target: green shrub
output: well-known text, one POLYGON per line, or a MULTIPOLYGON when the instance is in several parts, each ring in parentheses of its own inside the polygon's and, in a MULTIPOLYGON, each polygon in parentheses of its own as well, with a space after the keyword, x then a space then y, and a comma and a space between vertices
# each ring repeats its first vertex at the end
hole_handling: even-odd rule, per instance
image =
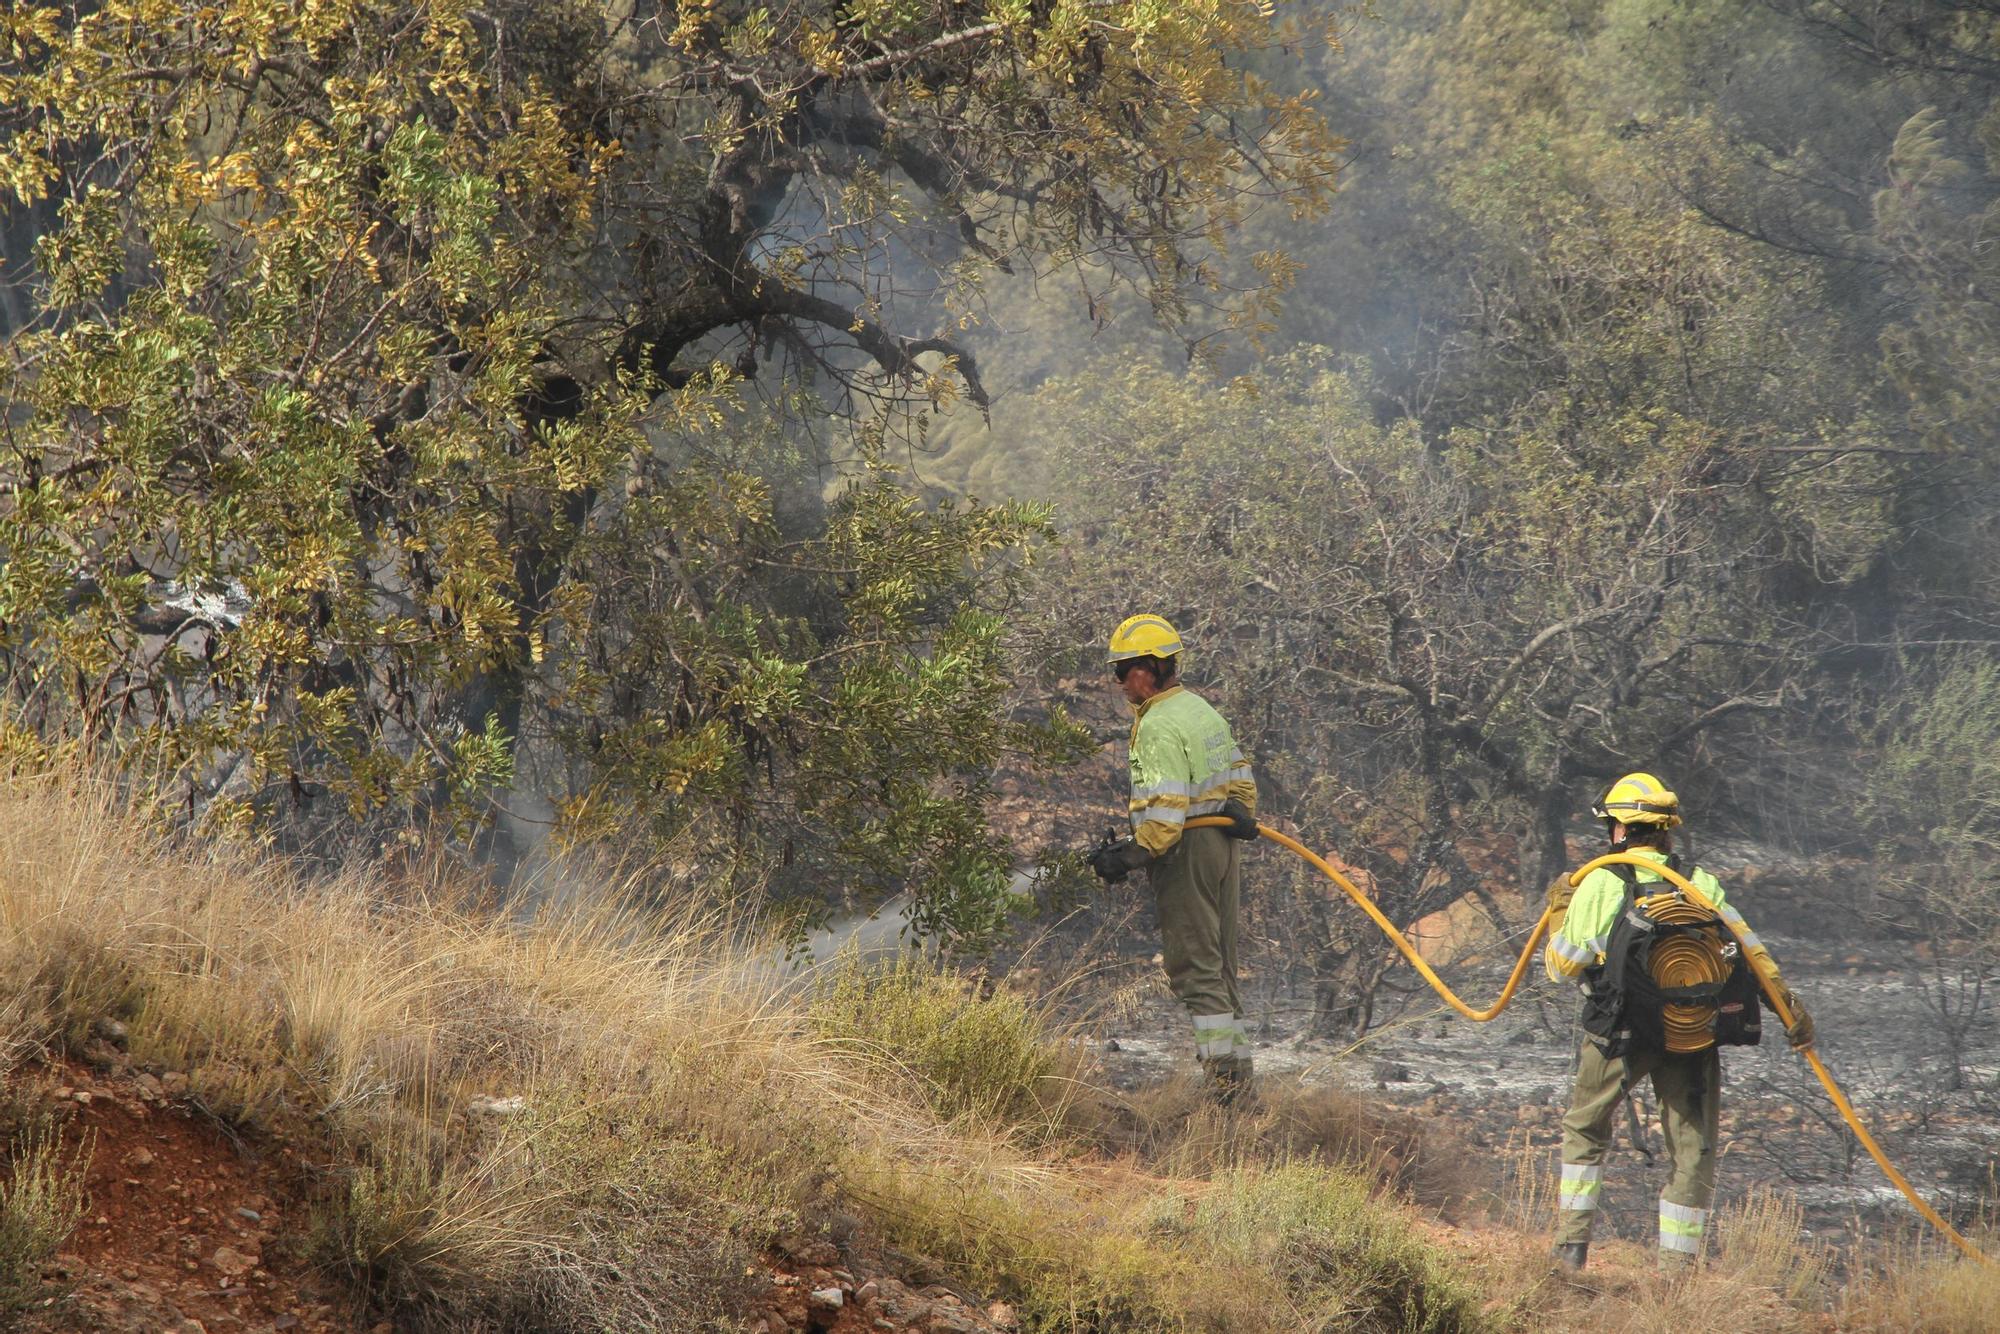
POLYGON ((887 969, 871 972, 857 962, 842 966, 811 1006, 810 1021, 820 1037, 861 1048, 906 1072, 919 1083, 924 1101, 946 1121, 970 1114, 995 1123, 1023 1123, 1028 1129, 1045 1128, 1073 1082, 1075 1061, 1046 1022, 1023 998, 1001 989, 984 995, 975 984, 923 960, 903 959, 887 969))
POLYGON ((1350 1170, 1299 1162, 1261 1170, 1245 1169, 1218 1176, 1212 1189, 1193 1201, 1186 1225, 1192 1239, 1277 1275, 1304 1318, 1299 1328, 1387 1334, 1450 1334, 1482 1327, 1477 1300, 1443 1256, 1423 1240, 1400 1214, 1372 1196, 1368 1181, 1350 1170))

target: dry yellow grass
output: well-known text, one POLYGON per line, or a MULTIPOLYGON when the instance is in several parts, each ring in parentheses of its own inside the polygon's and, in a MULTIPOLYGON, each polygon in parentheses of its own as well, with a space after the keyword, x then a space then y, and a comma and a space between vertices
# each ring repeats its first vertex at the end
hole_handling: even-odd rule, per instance
MULTIPOLYGON (((0 781, 0 1053, 10 1062, 81 1041, 98 1018, 124 1019, 137 1060, 189 1073, 194 1093, 217 1115, 303 1144, 334 1169, 314 1222, 312 1250, 408 1328, 722 1329, 747 1261, 778 1231, 810 1223, 837 1204, 893 1245, 932 1256, 1047 1330, 1449 1330, 1578 1327, 1638 1332, 1820 1327, 1980 1331, 2000 1304, 1990 1271, 1923 1256, 1880 1267, 1866 1286, 1831 1294, 1822 1254, 1800 1250, 1797 1208, 1781 1198, 1751 1195, 1720 1219, 1713 1262, 1689 1279, 1653 1275, 1641 1248, 1608 1246, 1586 1289, 1549 1279, 1541 1237, 1425 1230, 1380 1200, 1384 1185, 1419 1197, 1432 1190, 1418 1141, 1349 1097, 1270 1081, 1257 1112, 1221 1115, 1185 1080, 1127 1098, 1093 1086, 1074 1049, 1031 1006, 921 965, 869 977, 837 963, 818 986, 799 987, 726 923, 622 910, 615 885, 567 884, 559 905, 527 918, 464 902, 439 883, 390 882, 372 874, 310 879, 250 850, 167 842, 141 829, 106 786, 59 776, 0 781), (519 1098, 509 1115, 479 1114, 477 1098, 519 1098)), ((1538 1228, 1540 1181, 1517 1172, 1521 1228, 1538 1228)))
MULTIPOLYGON (((1975 1262, 1927 1238, 1919 1238, 1914 1242, 1884 1248, 1867 1268, 1865 1279, 1843 1292, 1837 1306, 1839 1328, 1876 1334, 1990 1334, 2000 1330, 2000 1266, 1975 1262)), ((2000 1236, 1990 1227, 1971 1234, 1990 1256, 2000 1244, 2000 1236)))
MULTIPOLYGON (((1041 1327, 1293 1329, 1300 1310, 1394 1311, 1393 1328, 1467 1329, 1466 1303, 1428 1250, 1357 1175, 1318 1164, 1235 1166, 1184 1182, 1106 1164, 1074 1148, 1070 1104, 1082 1084, 1073 1051, 1026 1006, 922 968, 885 980, 835 979, 817 991, 783 983, 763 953, 721 922, 625 911, 613 886, 568 886, 558 905, 529 918, 474 908, 434 884, 392 884, 368 873, 310 880, 251 850, 163 841, 137 826, 107 786, 57 775, 0 781, 0 993, 11 1001, 1 1039, 14 1054, 77 1042, 99 1018, 125 1020, 136 1060, 189 1073, 193 1093, 221 1117, 307 1143, 338 1170, 316 1217, 313 1251, 410 1328, 717 1329, 748 1258, 773 1235, 840 1201, 897 1244, 926 1251, 1020 1308, 1041 1327), (510 1115, 479 1115, 477 1097, 521 1099, 510 1115)), ((1222 1160, 1190 1150, 1176 1166, 1205 1172, 1222 1160)))

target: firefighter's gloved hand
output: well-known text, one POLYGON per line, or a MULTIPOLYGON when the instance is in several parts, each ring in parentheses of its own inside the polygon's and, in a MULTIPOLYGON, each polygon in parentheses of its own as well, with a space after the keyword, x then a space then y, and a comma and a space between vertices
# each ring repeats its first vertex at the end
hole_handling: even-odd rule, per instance
POLYGON ((1096 849, 1088 856, 1087 861, 1093 871, 1107 884, 1119 884, 1130 872, 1146 867, 1153 859, 1153 855, 1135 841, 1128 838, 1117 843, 1096 849))
POLYGON ((1231 798, 1225 801, 1220 814, 1232 821, 1224 831, 1227 837, 1251 842, 1259 837, 1257 820, 1240 800, 1231 798))
POLYGON ((1564 873, 1558 876, 1549 886, 1547 892, 1547 908, 1549 913, 1558 920, 1565 914, 1574 894, 1574 887, 1568 874, 1564 873))
POLYGON ((1792 1021, 1786 1029, 1786 1036, 1791 1049, 1796 1050, 1812 1045, 1815 1036, 1813 1022, 1807 1009, 1788 988, 1783 991, 1783 997, 1792 1016, 1792 1021))

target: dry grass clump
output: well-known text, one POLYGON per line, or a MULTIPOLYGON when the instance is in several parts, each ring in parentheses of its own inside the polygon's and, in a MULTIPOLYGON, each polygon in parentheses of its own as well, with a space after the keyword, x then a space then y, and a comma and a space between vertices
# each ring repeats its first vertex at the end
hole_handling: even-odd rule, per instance
MULTIPOLYGON (((1889 1247, 1873 1258, 1864 1276, 1843 1292, 1837 1316, 1840 1329, 1886 1334, 1990 1334, 2000 1327, 2000 1265, 1979 1263, 1927 1237, 1915 1242, 1889 1247)), ((1990 1257, 2000 1245, 2000 1236, 1989 1228, 1971 1237, 1990 1257)))
POLYGON ((89 1144, 65 1145, 51 1121, 44 1116, 28 1119, 14 1134, 4 1153, 4 1179, 0 1179, 0 1317, 36 1306, 50 1294, 42 1272, 68 1240, 82 1216, 86 1203, 82 1170, 91 1150, 89 1144))
POLYGON ((1477 1156, 1465 1153, 1452 1127, 1425 1124, 1407 1114, 1374 1106, 1352 1093, 1336 1087, 1303 1084, 1296 1076, 1259 1076, 1255 1101, 1230 1113, 1218 1108, 1199 1074, 1186 1071, 1123 1096, 1097 1089, 1072 1099, 1065 1116, 1072 1133, 1107 1156, 1129 1156, 1161 1176, 1204 1178, 1239 1166, 1278 1162, 1319 1162, 1355 1172, 1404 1199, 1429 1208, 1452 1209, 1487 1189, 1496 1169, 1477 1156))
POLYGON ((306 883, 265 858, 211 846, 172 846, 137 831, 106 792, 85 783, 16 779, 0 785, 0 992, 16 998, 8 1040, 17 1050, 65 1045, 103 1016, 126 1020, 135 1059, 188 1072, 193 1093, 218 1115, 316 1145, 334 1173, 315 1235, 321 1259, 350 1273, 389 1311, 414 1327, 532 1322, 547 1328, 712 1328, 746 1257, 776 1229, 820 1203, 841 1159, 934 1118, 877 1094, 872 1061, 813 1040, 794 1011, 735 983, 746 961, 715 926, 612 910, 554 910, 529 923, 471 911, 444 900, 398 902, 366 875, 306 883), (474 1111, 476 1097, 521 1100, 498 1115, 474 1111))
POLYGON ((392 886, 366 874, 310 881, 247 851, 150 838, 101 786, 59 777, 0 781, 0 994, 12 998, 0 1042, 15 1053, 77 1042, 99 1018, 123 1019, 136 1060, 188 1072, 193 1093, 214 1113, 305 1147, 327 1170, 310 1244, 322 1263, 364 1289, 376 1309, 407 1329, 711 1330, 724 1324, 748 1261, 775 1235, 840 1203, 888 1239, 954 1266, 967 1280, 1018 1302, 1031 1326, 1048 1330, 1298 1330, 1301 1312, 1329 1312, 1335 1328, 1471 1329, 1474 1309, 1413 1231, 1372 1199, 1366 1178, 1318 1159, 1260 1166, 1259 1155, 1339 1137, 1305 1111, 1268 1113, 1250 1140, 1210 1119, 1144 1171, 1077 1149, 1072 1111, 1082 1084, 1075 1053, 1027 1004, 916 962, 875 977, 837 966, 818 989, 798 986, 719 924, 617 909, 615 893, 573 892, 529 921, 480 910, 430 886, 392 886))

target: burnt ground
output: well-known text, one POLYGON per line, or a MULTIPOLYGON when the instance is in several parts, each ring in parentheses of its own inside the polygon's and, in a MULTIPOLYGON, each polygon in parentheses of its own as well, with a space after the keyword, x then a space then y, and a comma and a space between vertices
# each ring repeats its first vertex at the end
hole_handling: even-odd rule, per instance
MULTIPOLYGON (((1378 1005, 1375 1025, 1358 1043, 1309 1036, 1312 1001, 1252 946, 1246 952, 1245 998, 1258 1048, 1259 1072, 1337 1086, 1428 1118, 1443 1118, 1486 1157, 1480 1172, 1499 1203, 1518 1209, 1554 1180, 1578 1030, 1574 989, 1548 982, 1537 965, 1510 1008, 1490 1023, 1478 1026, 1445 1009, 1412 971, 1397 970, 1398 992, 1378 1005)), ((1989 1017, 1971 1027, 1956 1077, 1918 970, 1884 950, 1760 931, 1815 1017, 1820 1055, 1897 1166, 1947 1217, 1971 1214, 2000 1171, 2000 1025, 1989 1017)), ((1844 1126, 1806 1063, 1788 1049, 1774 1019, 1767 1016, 1764 1045, 1725 1050, 1720 1206, 1758 1185, 1791 1195, 1803 1206, 1812 1235, 1838 1249, 1921 1224, 1844 1126)), ((1087 1030, 1109 1080, 1129 1089, 1193 1061, 1184 1016, 1143 960, 1134 960, 1135 1000, 1121 1015, 1094 1020, 1087 1030)), ((1640 1088, 1639 1103, 1646 1156, 1634 1148, 1627 1118, 1621 1113, 1606 1179, 1601 1234, 1650 1242, 1656 1225, 1655 1199, 1667 1172, 1650 1088, 1640 1088)), ((1440 969, 1465 1000, 1482 1007, 1498 994, 1521 938, 1518 930, 1504 960, 1493 950, 1440 969)))

